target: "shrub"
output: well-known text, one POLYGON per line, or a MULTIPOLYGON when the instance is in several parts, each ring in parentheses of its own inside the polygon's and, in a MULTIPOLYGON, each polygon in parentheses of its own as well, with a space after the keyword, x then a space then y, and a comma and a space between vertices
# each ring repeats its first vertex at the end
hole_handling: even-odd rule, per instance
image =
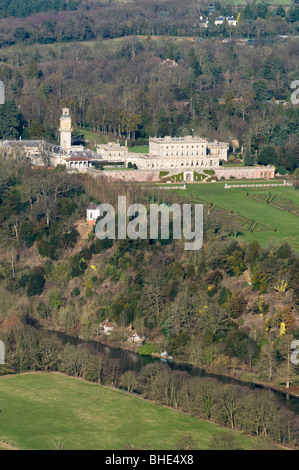
POLYGON ((90 260, 92 257, 92 253, 90 249, 86 247, 82 249, 79 253, 80 258, 84 258, 86 260, 90 260))
POLYGON ((43 240, 37 242, 37 248, 40 255, 40 256, 44 257, 48 257, 53 260, 58 260, 59 256, 58 247, 43 240))
POLYGON ((231 297, 232 293, 229 288, 225 287, 223 287, 220 292, 218 302, 219 305, 224 305, 228 300, 231 297))
POLYGON ((97 239, 90 247, 90 251, 94 254, 98 254, 112 247, 113 245, 113 240, 107 238, 103 240, 97 239))
POLYGON ((49 300, 51 305, 55 310, 59 309, 59 308, 61 304, 61 297, 59 292, 54 291, 50 293, 50 295, 49 300))
POLYGON ((71 232, 66 234, 61 237, 61 245, 66 248, 72 248, 75 246, 79 233, 77 230, 72 230, 71 232))
POLYGON ((46 318, 50 317, 51 313, 51 309, 46 305, 42 302, 38 305, 37 310, 37 311, 39 315, 42 319, 46 319, 46 318))
POLYGON ((239 292, 234 294, 233 294, 228 301, 227 305, 228 307, 229 312, 232 318, 238 318, 243 312, 245 308, 246 304, 246 302, 244 296, 239 292))
POLYGON ((30 277, 29 282, 27 288, 27 296, 30 297, 37 295, 40 295, 43 291, 45 283, 45 279, 42 275, 37 273, 33 273, 30 277))
POLYGON ((91 297, 92 295, 92 290, 89 288, 87 288, 85 293, 86 297, 91 297))
POLYGON ((78 289, 77 287, 73 289, 70 294, 72 298, 73 297, 77 297, 80 296, 80 292, 79 287, 78 289))
POLYGON ((154 343, 148 342, 148 343, 142 346, 141 347, 139 350, 139 354, 144 355, 152 355, 156 352, 158 352, 158 346, 154 343))
POLYGON ((50 245, 46 242, 43 240, 39 241, 38 241, 36 245, 40 256, 45 257, 49 257, 50 253, 50 245))
POLYGON ((44 265, 43 268, 44 266, 45 274, 48 275, 53 269, 53 264, 51 260, 47 260, 44 265))
POLYGON ((70 273, 71 277, 76 277, 82 275, 85 271, 87 267, 87 264, 84 258, 82 258, 78 255, 76 255, 71 262, 71 266, 70 273))
POLYGON ((23 220, 20 225, 20 231, 19 233, 20 239, 24 241, 27 247, 33 246, 32 245, 35 239, 35 232, 34 234, 33 224, 28 220, 23 220))

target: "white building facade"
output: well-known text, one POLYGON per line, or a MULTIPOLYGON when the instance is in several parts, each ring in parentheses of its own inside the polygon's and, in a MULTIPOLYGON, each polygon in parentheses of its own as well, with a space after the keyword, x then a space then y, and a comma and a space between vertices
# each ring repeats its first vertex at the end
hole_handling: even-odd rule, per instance
POLYGON ((98 146, 98 152, 104 160, 111 162, 123 162, 126 166, 135 164, 140 169, 159 169, 163 170, 192 168, 193 169, 214 169, 219 167, 221 160, 227 161, 229 144, 215 141, 210 143, 205 139, 196 136, 176 137, 165 136, 167 137, 154 137, 149 139, 149 154, 140 154, 129 152, 127 145, 122 147, 118 144, 110 143, 107 145, 102 145, 98 146))
POLYGON ((93 202, 89 204, 87 208, 86 221, 88 225, 92 225, 92 226, 96 225, 97 218, 101 216, 101 210, 100 206, 99 206, 93 202))
POLYGON ((126 146, 121 146, 120 143, 111 142, 107 144, 98 145, 97 147, 97 151, 103 158, 103 160, 111 161, 116 163, 119 162, 123 162, 128 156, 128 147, 126 146))

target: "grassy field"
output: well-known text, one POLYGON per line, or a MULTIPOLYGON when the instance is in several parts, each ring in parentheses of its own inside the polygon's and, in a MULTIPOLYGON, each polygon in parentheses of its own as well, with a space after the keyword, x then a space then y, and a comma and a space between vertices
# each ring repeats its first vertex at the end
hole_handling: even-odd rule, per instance
MULTIPOLYGON (((201 449, 208 449, 211 438, 224 429, 215 425, 127 394, 122 392, 59 374, 34 373, 0 377, 0 440, 22 449, 53 449, 53 441, 63 440, 65 449, 85 449, 120 450, 133 441, 135 446, 155 450, 172 450, 180 437, 186 433, 191 433, 201 449)), ((243 450, 255 447, 256 439, 235 431, 236 439, 243 450)))
MULTIPOLYGON (((213 203, 217 206, 254 220, 262 224, 268 225, 276 229, 276 231, 248 232, 244 231, 241 236, 249 241, 258 240, 262 245, 266 245, 270 241, 277 243, 284 241, 289 241, 299 252, 299 217, 288 212, 269 205, 264 202, 255 200, 247 196, 247 192, 252 196, 271 193, 273 195, 286 201, 291 201, 299 206, 299 192, 292 187, 252 188, 244 188, 224 189, 224 183, 211 183, 209 184, 189 184, 186 191, 177 190, 183 195, 192 196, 192 200, 198 199, 213 203)), ((231 184, 235 184, 234 180, 231 184)))

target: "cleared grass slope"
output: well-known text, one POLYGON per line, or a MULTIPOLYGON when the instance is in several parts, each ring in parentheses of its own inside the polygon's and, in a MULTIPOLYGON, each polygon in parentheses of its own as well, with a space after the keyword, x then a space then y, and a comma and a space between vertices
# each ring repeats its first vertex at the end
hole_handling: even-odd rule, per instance
MULTIPOLYGON (((53 441, 63 440, 65 449, 83 449, 122 450, 126 445, 134 443, 134 447, 155 450, 173 450, 176 442, 183 434, 191 433, 201 449, 208 449, 211 438, 224 429, 213 424, 124 393, 82 380, 55 373, 30 373, 20 375, 0 377, 0 440, 10 443, 19 448, 36 450, 53 449, 53 441)), ((256 439, 236 431, 236 438, 243 449, 253 448, 256 439)))

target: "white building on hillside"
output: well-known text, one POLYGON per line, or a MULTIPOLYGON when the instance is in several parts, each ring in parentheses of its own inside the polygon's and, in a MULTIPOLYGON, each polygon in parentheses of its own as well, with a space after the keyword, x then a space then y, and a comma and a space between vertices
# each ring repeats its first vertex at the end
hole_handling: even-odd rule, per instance
POLYGON ((96 203, 92 202, 88 205, 87 210, 87 212, 86 221, 88 225, 96 225, 96 222, 99 216, 100 218, 101 214, 101 210, 99 206, 96 203))
POLYGON ((149 154, 141 154, 129 152, 127 147, 120 147, 117 149, 123 149, 122 152, 108 152, 108 149, 113 149, 113 143, 106 146, 98 146, 98 151, 104 160, 114 161, 121 160, 127 166, 131 163, 133 166, 135 163, 138 169, 159 169, 163 170, 178 169, 214 169, 219 167, 221 160, 227 161, 229 144, 215 141, 210 143, 205 139, 196 136, 176 137, 165 136, 167 137, 154 137, 149 139, 149 154))
POLYGON ((127 158, 128 154, 128 147, 126 146, 121 146, 120 143, 111 142, 107 144, 98 145, 97 148, 98 155, 99 153, 105 161, 106 160, 117 163, 118 162, 122 162, 127 158))

